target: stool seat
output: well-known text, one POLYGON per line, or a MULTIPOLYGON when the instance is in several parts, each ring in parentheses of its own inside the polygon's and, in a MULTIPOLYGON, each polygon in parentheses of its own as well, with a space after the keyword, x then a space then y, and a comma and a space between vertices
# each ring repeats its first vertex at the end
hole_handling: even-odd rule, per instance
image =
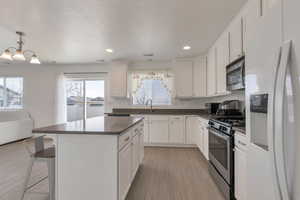
POLYGON ((55 147, 49 147, 51 148, 47 148, 41 151, 35 153, 34 156, 34 157, 39 158, 55 158, 55 147))

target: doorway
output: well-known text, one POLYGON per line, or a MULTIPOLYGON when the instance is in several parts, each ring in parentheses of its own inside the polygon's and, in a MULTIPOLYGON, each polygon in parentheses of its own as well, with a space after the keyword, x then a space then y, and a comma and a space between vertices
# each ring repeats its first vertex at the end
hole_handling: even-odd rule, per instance
POLYGON ((66 82, 66 93, 67 115, 67 122, 90 118, 104 115, 105 109, 105 79, 68 79, 66 82))

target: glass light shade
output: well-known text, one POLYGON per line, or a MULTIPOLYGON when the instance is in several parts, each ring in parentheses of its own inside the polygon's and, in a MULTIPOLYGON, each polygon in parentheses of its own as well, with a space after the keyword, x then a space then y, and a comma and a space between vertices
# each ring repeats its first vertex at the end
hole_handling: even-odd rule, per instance
POLYGON ((41 64, 37 56, 35 55, 33 55, 30 61, 31 64, 41 64))
POLYGON ((12 60, 12 55, 10 51, 9 50, 5 50, 1 55, 0 58, 8 60, 12 60))
POLYGON ((13 55, 13 59, 19 61, 25 61, 26 60, 24 55, 23 55, 22 51, 18 50, 17 50, 15 54, 13 55))

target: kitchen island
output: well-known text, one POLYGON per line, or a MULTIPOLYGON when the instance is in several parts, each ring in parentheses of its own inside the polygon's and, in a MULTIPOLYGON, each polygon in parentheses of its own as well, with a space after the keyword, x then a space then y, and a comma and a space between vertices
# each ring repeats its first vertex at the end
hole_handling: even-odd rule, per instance
POLYGON ((72 122, 34 129, 32 133, 39 134, 53 134, 56 141, 56 188, 56 200, 66 200, 70 199, 74 200, 91 199, 124 200, 144 156, 143 133, 143 117, 106 117, 102 116, 84 120, 80 120, 72 122))

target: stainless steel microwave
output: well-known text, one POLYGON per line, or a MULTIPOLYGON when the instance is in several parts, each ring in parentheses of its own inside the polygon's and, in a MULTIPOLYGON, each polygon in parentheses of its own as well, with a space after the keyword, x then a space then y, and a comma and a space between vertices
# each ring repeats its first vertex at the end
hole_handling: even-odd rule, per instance
POLYGON ((226 82, 227 90, 230 91, 244 89, 245 87, 245 58, 244 56, 236 60, 229 64, 226 68, 226 82))

